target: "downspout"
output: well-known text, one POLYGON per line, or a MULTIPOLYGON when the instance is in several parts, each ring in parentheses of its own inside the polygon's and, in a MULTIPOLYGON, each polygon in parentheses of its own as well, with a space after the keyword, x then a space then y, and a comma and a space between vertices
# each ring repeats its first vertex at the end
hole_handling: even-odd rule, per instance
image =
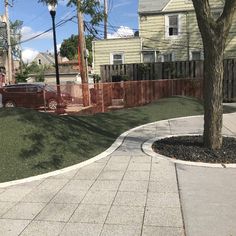
POLYGON ((189 16, 189 14, 190 13, 186 12, 186 24, 187 38, 187 60, 189 63, 190 59, 190 41, 189 26, 189 18, 188 20, 189 16))
POLYGON ((143 63, 143 55, 142 57, 143 53, 142 55, 143 45, 143 40, 144 39, 140 38, 140 63, 143 63))

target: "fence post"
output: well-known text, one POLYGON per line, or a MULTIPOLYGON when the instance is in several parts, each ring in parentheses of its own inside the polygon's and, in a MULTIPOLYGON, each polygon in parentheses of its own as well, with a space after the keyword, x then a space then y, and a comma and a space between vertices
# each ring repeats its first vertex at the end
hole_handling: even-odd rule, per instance
POLYGON ((2 94, 0 92, 0 108, 4 107, 3 106, 2 101, 2 94))

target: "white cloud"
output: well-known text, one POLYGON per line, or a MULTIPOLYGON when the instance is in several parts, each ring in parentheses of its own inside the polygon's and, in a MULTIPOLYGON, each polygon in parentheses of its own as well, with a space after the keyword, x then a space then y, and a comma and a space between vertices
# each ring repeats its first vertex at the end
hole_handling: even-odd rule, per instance
POLYGON ((25 63, 29 63, 36 57, 39 52, 36 50, 31 48, 27 48, 23 50, 22 53, 22 58, 25 63))
POLYGON ((61 46, 61 44, 57 44, 57 49, 59 53, 61 46))
POLYGON ((23 26, 21 32, 22 36, 22 40, 26 40, 36 36, 39 35, 41 36, 37 37, 37 39, 52 39, 53 35, 51 31, 50 31, 46 33, 42 34, 44 32, 40 31, 33 31, 33 29, 31 27, 27 26, 23 26), (41 34, 43 35, 40 35, 41 34))
POLYGON ((114 5, 113 8, 114 9, 119 7, 123 7, 127 5, 129 5, 133 2, 131 1, 126 1, 128 0, 121 2, 114 5))
MULTIPOLYGON (((60 52, 61 44, 57 44, 57 48, 58 54, 60 52)), ((52 48, 48 51, 53 54, 54 54, 54 48, 52 48)))
POLYGON ((66 6, 68 2, 68 0, 59 0, 58 3, 59 5, 66 6))
POLYGON ((134 36, 134 31, 130 28, 126 26, 120 26, 116 32, 112 34, 108 34, 108 38, 123 38, 130 37, 134 36))

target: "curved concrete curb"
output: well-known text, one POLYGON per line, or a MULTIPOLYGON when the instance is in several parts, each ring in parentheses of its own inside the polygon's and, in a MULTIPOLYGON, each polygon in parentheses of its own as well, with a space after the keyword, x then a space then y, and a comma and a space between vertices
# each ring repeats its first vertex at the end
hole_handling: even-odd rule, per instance
POLYGON ((167 160, 171 162, 180 164, 185 165, 202 167, 215 168, 236 168, 236 164, 216 164, 212 163, 196 162, 186 161, 174 159, 157 153, 153 151, 152 146, 155 141, 160 140, 166 138, 181 136, 196 136, 201 134, 199 134, 193 133, 195 134, 188 133, 190 134, 169 135, 166 135, 161 137, 157 137, 150 139, 143 143, 142 148, 143 152, 152 157, 162 159, 167 160))
POLYGON ((14 185, 21 184, 46 178, 54 176, 61 174, 77 169, 79 169, 90 164, 103 158, 106 157, 116 150, 122 143, 126 136, 127 135, 126 132, 122 134, 121 134, 109 148, 103 152, 94 157, 91 158, 85 161, 68 167, 55 171, 39 175, 18 180, 8 182, 0 183, 0 188, 3 187, 8 187, 14 185))
POLYGON ((94 157, 91 158, 83 162, 64 168, 63 169, 47 173, 31 177, 29 177, 22 179, 12 181, 1 183, 0 184, 0 188, 3 188, 11 186, 30 182, 35 181, 46 178, 54 176, 61 174, 77 169, 79 169, 88 165, 94 162, 106 157, 114 152, 117 148, 121 146, 124 140, 127 136, 130 133, 138 129, 142 128, 151 124, 155 124, 157 122, 150 122, 152 123, 145 124, 131 129, 121 134, 109 148, 103 152, 94 157))
MULTIPOLYGON (((106 157, 114 152, 117 148, 121 146, 124 140, 128 135, 130 133, 134 131, 145 127, 154 124, 161 122, 169 121, 173 120, 188 119, 199 117, 202 117, 202 115, 195 115, 197 116, 193 116, 181 117, 175 118, 152 122, 150 123, 135 127, 121 134, 109 148, 96 156, 78 164, 55 171, 39 175, 18 180, 1 183, 0 184, 0 188, 9 187, 9 186, 21 184, 39 180, 42 179, 54 176, 68 172, 77 169, 79 169, 88 165, 94 162, 106 157)), ((157 154, 157 153, 153 152, 151 147, 153 142, 159 138, 153 138, 144 143, 143 142, 142 148, 144 152, 148 155, 168 160, 173 162, 174 160, 170 158, 163 156, 157 154)), ((213 167, 214 164, 200 163, 199 162, 199 166, 212 165, 209 167, 213 167)), ((236 168, 236 164, 228 164, 225 166, 229 167, 236 168)), ((190 162, 182 163, 185 161, 179 161, 182 164, 186 164, 190 165, 192 164, 190 162)), ((219 164, 214 165, 218 165, 215 167, 219 167, 223 168, 223 166, 219 164)), ((198 165, 198 163, 193 163, 192 165, 198 165)))

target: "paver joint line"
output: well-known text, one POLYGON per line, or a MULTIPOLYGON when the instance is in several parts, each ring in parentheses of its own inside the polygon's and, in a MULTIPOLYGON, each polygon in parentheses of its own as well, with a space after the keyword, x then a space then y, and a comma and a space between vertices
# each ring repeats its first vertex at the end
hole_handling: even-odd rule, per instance
MULTIPOLYGON (((179 178, 176 163, 166 160, 154 157, 146 152, 145 146, 149 137, 152 137, 153 132, 157 135, 162 135, 161 131, 157 133, 157 127, 158 121, 153 123, 138 127, 125 133, 118 138, 119 144, 115 143, 112 149, 101 157, 90 160, 89 165, 81 166, 71 169, 72 173, 66 172, 62 172, 59 176, 46 178, 36 185, 32 182, 31 186, 28 193, 21 192, 21 196, 17 195, 17 191, 22 187, 5 187, 4 191, 0 191, 0 231, 1 226, 4 222, 21 221, 17 217, 13 219, 3 219, 4 215, 12 217, 16 215, 18 210, 31 203, 35 205, 34 211, 25 212, 26 217, 29 213, 36 214, 29 220, 25 220, 23 226, 18 229, 18 223, 12 224, 13 230, 19 231, 18 235, 23 235, 41 224, 42 234, 45 234, 59 223, 58 235, 63 235, 70 232, 81 232, 81 230, 96 233, 95 235, 102 236, 113 229, 117 232, 134 232, 138 235, 150 235, 151 232, 168 232, 178 234, 183 233, 186 235, 185 214, 183 208, 183 200, 180 190, 179 178), (135 144, 131 143, 129 148, 130 136, 132 137, 132 132, 136 133, 140 132, 140 138, 135 137, 135 144), (9 207, 3 214, 4 209, 1 205, 7 197, 8 193, 9 207), (82 193, 82 196, 76 195, 78 202, 74 203, 71 200, 75 193, 82 193), (145 129, 145 138, 142 137, 142 133, 145 129), (80 218, 80 214, 84 213, 84 218, 80 218), (166 187, 170 182, 172 187, 166 187), (40 210, 41 204, 46 204, 40 210), (61 194, 63 195, 59 200, 58 196, 61 194), (107 158, 101 162, 103 157, 107 158), (81 178, 83 174, 86 179, 81 178), (93 217, 88 217, 93 213, 93 217), (153 198, 157 198, 155 202, 153 198), (47 227, 51 224, 51 228, 47 227), (61 193, 66 193, 65 196, 61 193)), ((171 122, 182 122, 184 118, 180 118, 165 121, 168 125, 168 132, 163 128, 164 135, 171 131, 171 122)), ((191 124, 191 118, 186 118, 187 123, 191 124)))
POLYGON ((180 205, 181 213, 183 225, 184 236, 188 236, 186 234, 185 224, 184 215, 183 209, 182 200, 180 192, 180 188, 178 175, 177 171, 176 164, 174 164, 175 168, 175 171, 177 183, 178 192, 180 205))

